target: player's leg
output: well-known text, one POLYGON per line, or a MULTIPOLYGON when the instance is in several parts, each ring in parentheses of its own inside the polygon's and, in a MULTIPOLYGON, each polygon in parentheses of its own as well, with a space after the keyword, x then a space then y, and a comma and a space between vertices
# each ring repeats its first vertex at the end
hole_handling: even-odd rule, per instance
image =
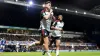
MULTIPOLYGON (((35 45, 43 45, 44 41, 43 39, 43 35, 41 36, 39 41, 36 41, 31 44, 29 44, 30 46, 35 45)), ((41 32, 42 34, 42 31, 41 32)))
POLYGON ((3 52, 3 45, 1 45, 1 52, 3 52))
POLYGON ((52 45, 54 42, 53 48, 51 52, 52 54, 53 51, 56 52, 55 49, 56 51, 56 39, 57 38, 53 37, 53 41, 52 45))
POLYGON ((51 50, 51 54, 54 50, 54 53, 56 53, 56 47, 52 47, 54 48, 51 50))
POLYGON ((54 45, 54 51, 56 54, 56 40, 55 38, 54 45))
POLYGON ((43 38, 44 37, 40 37, 40 41, 36 41, 35 44, 36 45, 43 45, 43 41, 44 43, 43 38))
MULTIPOLYGON (((44 38, 45 34, 44 36, 45 31, 43 30, 41 30, 42 35, 41 33, 42 37, 41 36, 40 41, 39 45, 43 45, 43 48, 45 49, 44 38)), ((45 55, 46 51, 47 50, 44 50, 43 51, 42 55, 45 55)))
POLYGON ((18 52, 18 47, 16 47, 16 51, 18 52))
POLYGON ((48 56, 51 56, 49 50, 49 40, 48 35, 49 37, 49 32, 47 30, 43 30, 43 35, 44 33, 43 37, 44 35, 43 41, 44 39, 44 45, 43 45, 46 52, 48 56))
POLYGON ((50 42, 49 47, 51 47, 55 40, 54 41, 54 37, 51 36, 51 38, 50 42))
POLYGON ((56 56, 60 56, 59 55, 60 44, 61 40, 60 42, 60 37, 56 37, 56 56))
POLYGON ((49 45, 48 47, 49 42, 48 37, 44 37, 44 45, 43 45, 46 53, 49 55, 47 56, 51 56, 49 52, 49 45))
MULTIPOLYGON (((49 47, 51 47, 54 42, 54 40, 53 36, 51 36, 49 42, 50 40, 49 47)), ((45 55, 46 51, 45 52, 44 50, 43 55, 45 55)), ((52 54, 53 50, 53 48, 51 51, 52 54)))
MULTIPOLYGON (((52 44, 53 44, 55 40, 54 39, 52 35, 51 38, 50 42, 49 47, 53 47, 52 44)), ((51 52, 52 54, 53 50, 52 48, 51 52)))
MULTIPOLYGON (((51 39, 48 47, 51 47, 52 43, 52 41, 51 39)), ((42 54, 43 55, 45 55, 46 51, 44 50, 42 54)), ((44 47, 44 44, 43 45, 44 47)))
POLYGON ((1 46, 3 47, 3 52, 5 49, 5 45, 1 46))

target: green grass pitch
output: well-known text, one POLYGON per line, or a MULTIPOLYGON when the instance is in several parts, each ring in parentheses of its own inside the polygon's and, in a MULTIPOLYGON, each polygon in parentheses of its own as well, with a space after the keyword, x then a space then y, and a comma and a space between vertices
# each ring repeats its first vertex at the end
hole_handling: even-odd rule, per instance
MULTIPOLYGON (((3 52, 5 53, 0 53, 0 56, 43 56, 41 54, 43 53, 41 52, 3 52)), ((60 56, 100 56, 100 52, 60 52, 60 56)), ((50 53, 53 55, 51 56, 55 56, 55 53, 50 53)), ((48 55, 43 55, 46 56, 48 55)))

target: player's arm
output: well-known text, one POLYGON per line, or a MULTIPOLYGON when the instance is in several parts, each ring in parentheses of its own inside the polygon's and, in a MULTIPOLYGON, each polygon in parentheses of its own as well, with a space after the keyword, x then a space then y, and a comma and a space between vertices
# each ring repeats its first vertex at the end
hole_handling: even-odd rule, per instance
POLYGON ((44 19, 48 19, 51 15, 53 12, 52 13, 53 10, 51 8, 50 12, 43 12, 42 14, 44 19))
POLYGON ((64 23, 63 23, 61 28, 58 28, 54 27, 57 23, 58 22, 54 22, 51 28, 55 30, 57 30, 62 31, 63 29, 64 23))
POLYGON ((63 31, 64 23, 63 21, 62 28, 60 28, 57 30, 63 31))
POLYGON ((54 30, 58 30, 62 31, 64 29, 60 28, 55 28, 54 26, 50 27, 54 30))
POLYGON ((63 31, 62 30, 64 29, 60 28, 55 28, 55 30, 63 31))
POLYGON ((58 22, 54 21, 51 27, 52 30, 55 30, 55 27, 57 23, 58 22))
POLYGON ((50 17, 50 13, 48 12, 47 14, 43 15, 44 20, 45 19, 48 19, 50 17))

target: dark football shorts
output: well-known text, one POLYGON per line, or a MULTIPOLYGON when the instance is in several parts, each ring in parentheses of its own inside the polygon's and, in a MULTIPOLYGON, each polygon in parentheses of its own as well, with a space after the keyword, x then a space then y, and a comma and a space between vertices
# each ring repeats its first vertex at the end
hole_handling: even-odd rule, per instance
POLYGON ((42 29, 41 32, 41 36, 45 37, 49 36, 49 34, 50 32, 45 29, 42 29))
POLYGON ((56 46, 56 40, 60 40, 62 38, 60 37, 52 37, 54 36, 51 37, 52 41, 51 39, 49 47, 51 47, 54 42, 54 44, 55 48, 56 46))
POLYGON ((60 37, 52 37, 52 40, 53 38, 56 42, 56 40, 60 40, 62 38, 60 37))

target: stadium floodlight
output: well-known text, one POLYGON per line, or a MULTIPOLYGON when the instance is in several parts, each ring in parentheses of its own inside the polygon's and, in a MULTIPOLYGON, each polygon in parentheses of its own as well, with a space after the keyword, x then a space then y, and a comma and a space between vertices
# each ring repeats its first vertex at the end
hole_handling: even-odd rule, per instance
POLYGON ((68 9, 65 10, 68 11, 68 9))
POLYGON ((78 11, 75 11, 76 14, 78 11))
POLYGON ((57 7, 54 8, 57 9, 57 7))
POLYGON ((28 3, 30 7, 31 6, 33 5, 33 1, 29 1, 28 3))
POLYGON ((17 2, 18 0, 15 1, 17 2))
POLYGON ((45 4, 43 4, 42 7, 45 7, 45 4))
POLYGON ((83 13, 86 14, 86 12, 83 13))

